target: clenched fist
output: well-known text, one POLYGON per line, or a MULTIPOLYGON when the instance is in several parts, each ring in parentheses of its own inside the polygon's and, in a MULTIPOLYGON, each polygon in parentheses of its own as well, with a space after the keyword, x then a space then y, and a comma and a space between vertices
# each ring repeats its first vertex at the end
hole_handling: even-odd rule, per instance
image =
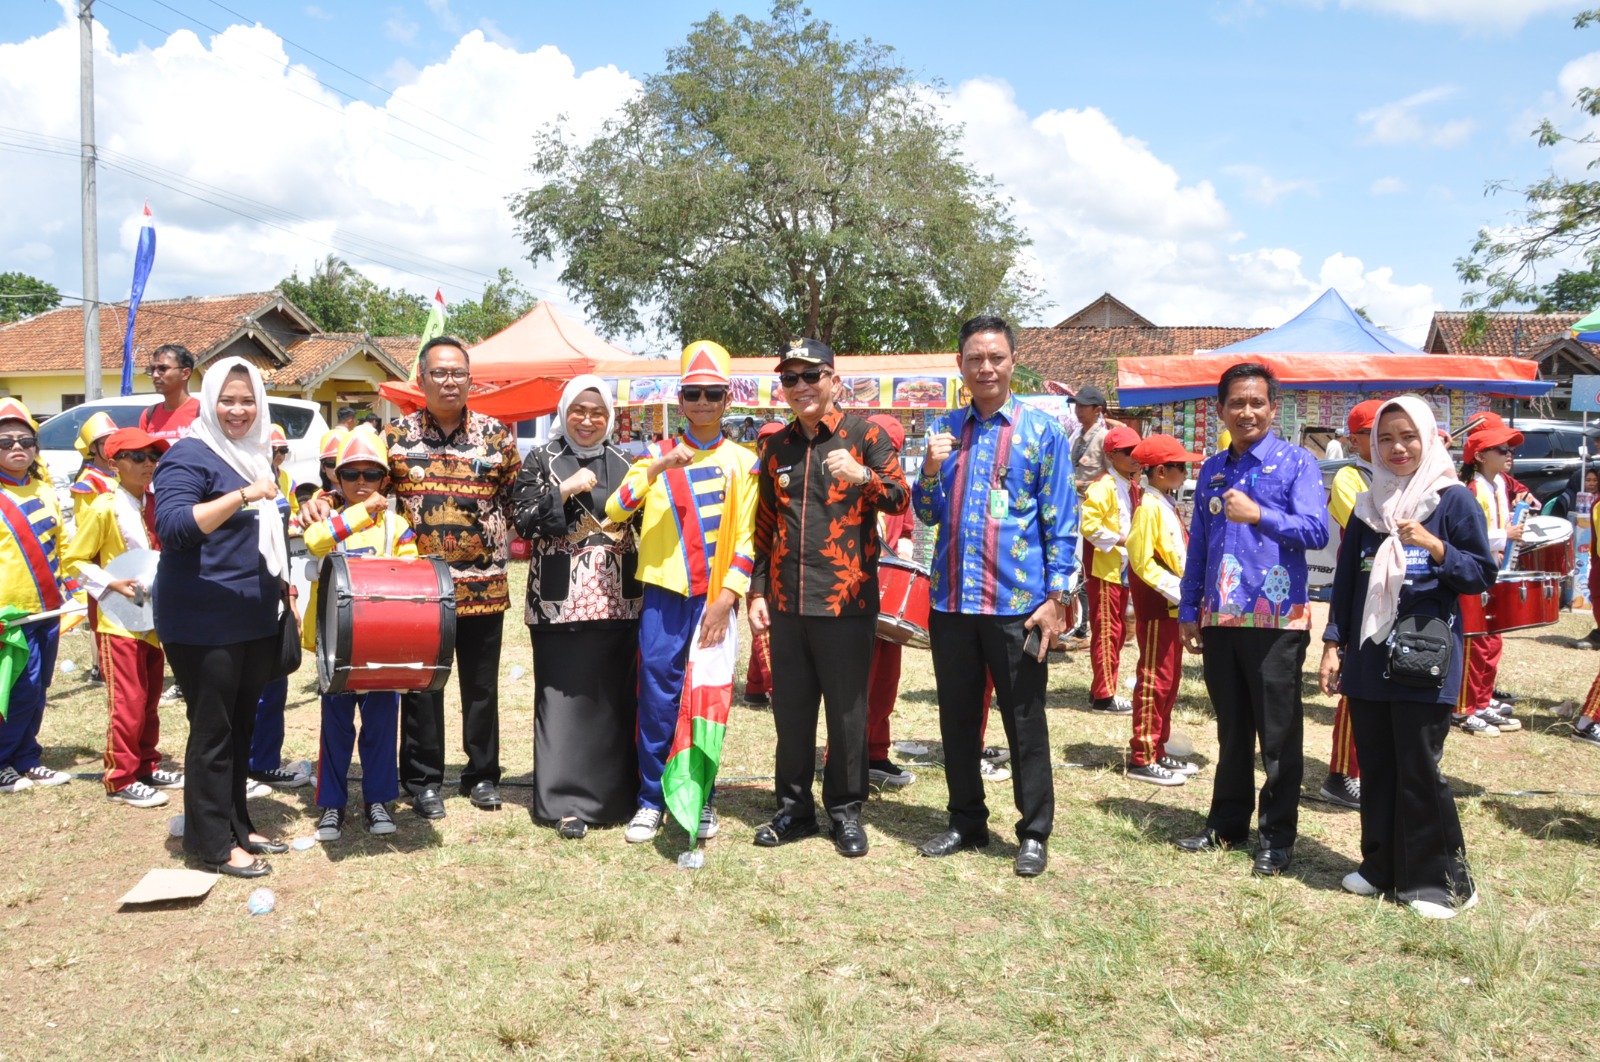
POLYGON ((870 479, 871 473, 867 468, 855 460, 848 451, 841 449, 829 452, 825 459, 825 466, 830 474, 847 482, 858 485, 866 483, 870 479))
POLYGON ((570 499, 573 495, 590 491, 594 488, 597 482, 596 474, 591 469, 581 469, 561 482, 560 489, 563 500, 570 499))
POLYGON ((933 474, 952 453, 956 445, 955 436, 948 432, 941 431, 928 436, 926 452, 922 468, 924 476, 933 474))
POLYGON ((652 482, 664 472, 673 469, 685 467, 693 461, 696 452, 688 446, 678 445, 655 460, 649 468, 649 478, 652 482))

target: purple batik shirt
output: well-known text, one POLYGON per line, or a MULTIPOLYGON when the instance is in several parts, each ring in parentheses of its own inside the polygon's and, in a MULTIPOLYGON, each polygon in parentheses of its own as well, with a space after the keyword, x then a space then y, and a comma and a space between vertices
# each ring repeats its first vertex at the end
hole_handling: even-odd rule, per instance
POLYGON ((1181 586, 1179 622, 1197 622, 1203 625, 1309 630, 1306 551, 1322 548, 1328 542, 1327 506, 1318 466, 1307 450, 1286 443, 1270 431, 1241 456, 1230 449, 1206 459, 1198 473, 1187 560, 1181 586), (1231 522, 1225 517, 1223 494, 1236 487, 1260 505, 1261 517, 1256 525, 1231 522))

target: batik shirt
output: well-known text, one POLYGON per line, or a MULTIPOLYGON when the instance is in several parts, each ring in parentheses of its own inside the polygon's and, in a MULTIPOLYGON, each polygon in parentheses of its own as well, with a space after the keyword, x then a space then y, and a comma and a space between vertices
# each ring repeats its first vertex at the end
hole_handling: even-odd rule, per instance
POLYGON ((468 410, 459 426, 447 436, 426 408, 405 417, 387 433, 392 488, 416 537, 419 554, 441 556, 451 568, 456 594, 456 613, 462 617, 503 612, 508 606, 509 513, 511 490, 521 463, 514 436, 499 420, 468 410))
POLYGON ((902 513, 909 505, 909 492, 892 441, 878 425, 835 409, 818 421, 816 435, 808 438, 798 420, 766 439, 760 453, 759 501, 756 515, 754 592, 766 592, 771 608, 790 614, 813 616, 858 616, 878 613, 880 605, 877 577, 880 542, 877 524, 878 513, 902 513), (869 471, 868 481, 858 486, 833 475, 826 467, 828 453, 843 450, 869 471))
POLYGON ((1323 548, 1328 540, 1326 509, 1318 465, 1310 454, 1269 432, 1241 456, 1230 448, 1207 459, 1199 470, 1179 614, 1180 622, 1276 629, 1309 629, 1306 551, 1323 548), (1254 500, 1262 510, 1259 523, 1252 525, 1227 520, 1223 494, 1236 488, 1254 500))
POLYGON ((1068 435, 1055 419, 1011 397, 994 415, 982 420, 972 405, 929 422, 929 433, 947 431, 957 438, 957 447, 936 472, 920 475, 913 489, 913 503, 919 520, 937 528, 931 577, 932 607, 945 612, 1011 615, 1031 614, 1053 592, 1065 592, 1077 564, 1078 530, 1077 505, 1068 435))

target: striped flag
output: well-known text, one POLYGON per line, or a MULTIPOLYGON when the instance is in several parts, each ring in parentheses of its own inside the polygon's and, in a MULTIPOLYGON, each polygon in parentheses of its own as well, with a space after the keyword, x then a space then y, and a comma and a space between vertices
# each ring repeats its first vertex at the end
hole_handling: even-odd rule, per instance
POLYGON ((425 324, 411 374, 412 379, 417 380, 419 373, 421 349, 431 340, 444 334, 444 327, 447 314, 445 302, 441 289, 436 289, 429 315, 425 324))
POLYGON ((143 210, 143 220, 136 251, 134 273, 128 308, 124 345, 120 395, 125 396, 133 395, 133 349, 136 315, 145 290, 146 283, 155 257, 156 239, 152 213, 146 200, 143 210))
POLYGON ((698 830, 700 817, 715 784, 731 705, 737 654, 737 616, 732 616, 721 644, 701 649, 699 628, 692 637, 676 730, 662 778, 664 802, 674 818, 685 828, 693 842, 698 830))

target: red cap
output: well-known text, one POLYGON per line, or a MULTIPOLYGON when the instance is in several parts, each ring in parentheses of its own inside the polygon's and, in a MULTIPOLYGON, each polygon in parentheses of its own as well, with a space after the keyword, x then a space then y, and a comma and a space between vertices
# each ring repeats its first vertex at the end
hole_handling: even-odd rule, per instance
POLYGON ((154 449, 163 454, 170 448, 170 441, 156 438, 138 427, 127 427, 119 429, 107 436, 103 445, 103 451, 107 457, 114 459, 120 452, 154 449))
POLYGON ((1350 411, 1347 417, 1347 430, 1352 435, 1370 432, 1383 401, 1378 399, 1369 399, 1356 404, 1350 411))
POLYGON ((1506 426, 1504 420, 1497 414, 1490 411, 1483 411, 1470 417, 1464 426, 1465 432, 1469 435, 1485 430, 1504 430, 1506 426))
POLYGON ((1133 449, 1132 457, 1143 467, 1151 467, 1159 464, 1172 463, 1196 463, 1204 460, 1202 455, 1186 451, 1180 441, 1173 437, 1163 434, 1154 434, 1142 440, 1133 449))
POLYGON ((1130 428, 1122 425, 1110 428, 1105 437, 1103 450, 1108 451, 1131 449, 1137 447, 1141 440, 1137 432, 1130 428))
POLYGON ((757 440, 767 437, 784 429, 788 425, 784 422, 778 421, 771 421, 763 424, 759 429, 757 435, 757 440))
POLYGON ((1463 452, 1463 462, 1473 463, 1481 451, 1501 446, 1517 447, 1525 441, 1522 433, 1502 426, 1497 428, 1488 426, 1479 428, 1468 435, 1463 452))
POLYGON ((897 451, 902 450, 905 442, 905 431, 903 426, 897 418, 887 414, 876 414, 869 418, 870 422, 877 425, 886 432, 897 451))

